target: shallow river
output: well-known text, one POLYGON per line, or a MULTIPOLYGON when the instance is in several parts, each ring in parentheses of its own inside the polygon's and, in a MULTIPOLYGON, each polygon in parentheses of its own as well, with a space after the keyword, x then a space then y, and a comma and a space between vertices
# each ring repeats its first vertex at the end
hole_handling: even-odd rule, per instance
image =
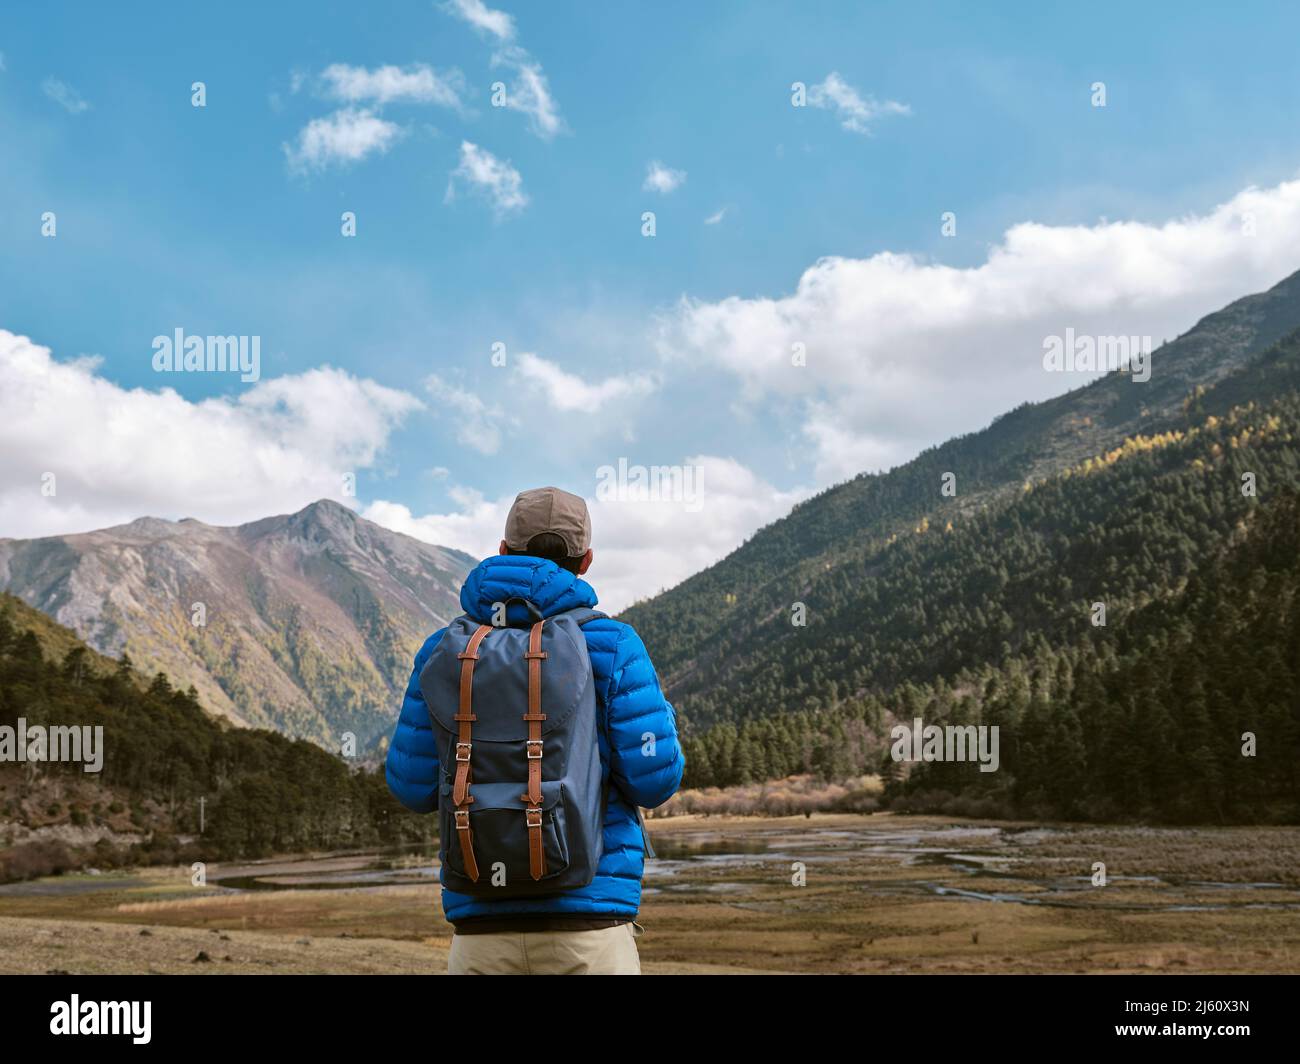
MULTIPOLYGON (((815 827, 805 829, 748 827, 735 835, 708 829, 652 834, 657 855, 647 862, 645 893, 730 895, 738 901, 764 883, 787 877, 797 864, 861 878, 861 889, 878 894, 960 898, 993 903, 1136 911, 1207 911, 1243 908, 1300 910, 1300 888, 1277 882, 1224 881, 1176 873, 1122 874, 1108 871, 1106 892, 1095 889, 1090 872, 1095 842, 1070 845, 1076 834, 1066 829, 934 824, 891 831, 877 820, 862 829, 815 827)), ((299 861, 274 860, 226 866, 212 883, 229 890, 355 890, 434 881, 436 851, 426 846, 400 851, 343 855, 299 861)), ((1188 832, 1180 829, 1136 829, 1148 836, 1151 853, 1162 852, 1163 835, 1186 843, 1188 832)))

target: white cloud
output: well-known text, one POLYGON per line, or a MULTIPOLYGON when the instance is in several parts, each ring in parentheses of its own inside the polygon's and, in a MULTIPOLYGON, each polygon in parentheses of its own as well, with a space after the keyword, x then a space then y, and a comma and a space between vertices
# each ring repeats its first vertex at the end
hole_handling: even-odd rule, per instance
POLYGON ((61 106, 71 114, 80 114, 89 109, 91 105, 71 86, 64 82, 52 77, 47 77, 42 84, 42 90, 46 96, 61 106))
POLYGON ((590 383, 559 368, 556 364, 531 353, 521 353, 517 359, 518 370, 525 380, 540 387, 550 405, 560 411, 594 414, 610 403, 646 395, 655 390, 657 382, 651 375, 637 374, 610 377, 594 383, 590 383))
POLYGON ((487 7, 483 0, 450 0, 443 5, 443 10, 467 23, 496 43, 491 59, 492 68, 504 68, 513 72, 513 79, 506 89, 503 104, 506 109, 517 111, 527 116, 531 130, 542 139, 548 140, 564 130, 565 126, 541 65, 522 47, 516 43, 516 28, 512 15, 487 7))
MULTIPOLYGON (((465 80, 459 69, 439 72, 423 63, 404 68, 387 64, 373 68, 336 63, 325 68, 315 80, 298 70, 291 77, 291 93, 296 93, 310 83, 319 95, 348 105, 327 116, 313 119, 299 132, 296 144, 283 146, 291 170, 302 172, 338 164, 353 164, 372 154, 385 154, 406 132, 398 125, 382 117, 382 107, 395 103, 432 104, 462 111, 465 80)), ((273 97, 272 106, 279 110, 278 97, 273 97)))
POLYGON ((59 361, 29 338, 0 332, 0 512, 0 536, 25 537, 91 530, 149 515, 172 517, 192 516, 213 523, 237 523, 298 509, 321 496, 350 502, 343 492, 343 475, 370 467, 378 460, 396 426, 422 403, 415 397, 329 367, 263 381, 231 397, 190 402, 171 389, 125 389, 97 374, 97 359, 59 361), (42 476, 54 473, 55 496, 42 496, 42 476))
POLYGON ((659 161, 655 160, 648 164, 646 177, 643 183, 643 190, 656 192, 662 194, 670 194, 686 182, 687 175, 685 171, 669 168, 659 161))
POLYGON ((425 381, 425 389, 433 401, 435 413, 450 415, 456 422, 457 440, 485 455, 495 454, 500 449, 503 431, 516 426, 516 421, 499 406, 488 404, 473 392, 458 387, 432 373, 425 381))
POLYGON ((367 109, 345 108, 325 117, 314 119, 301 130, 296 145, 282 145, 292 170, 320 169, 330 165, 355 163, 374 153, 384 154, 403 135, 400 127, 367 109))
MULTIPOLYGON (((568 488, 585 497, 592 516, 594 563, 587 577, 599 594, 601 608, 613 613, 667 588, 721 559, 759 528, 784 515, 808 494, 804 491, 780 492, 733 459, 699 454, 684 461, 699 468, 700 506, 693 510, 683 502, 603 501, 596 498, 597 475, 593 469, 588 485, 570 484, 568 488)), ((365 508, 363 516, 389 528, 432 543, 458 548, 480 558, 496 553, 514 493, 491 500, 474 491, 462 489, 452 493, 458 510, 417 516, 402 504, 379 500, 365 508)))
POLYGON ((891 115, 911 115, 911 110, 907 105, 890 100, 880 102, 869 96, 864 98, 836 72, 831 72, 824 81, 809 88, 807 94, 807 104, 817 108, 835 110, 840 118, 843 129, 869 135, 871 123, 879 117, 891 115))
POLYGON ((446 11, 460 18, 476 28, 503 42, 512 41, 515 34, 514 19, 507 13, 487 7, 483 0, 452 0, 443 6, 446 11))
POLYGON ((709 225, 715 225, 720 223, 724 218, 729 208, 724 206, 711 215, 705 218, 704 224, 709 225))
POLYGON ((379 106, 394 102, 426 103, 461 109, 465 85, 463 76, 457 69, 441 73, 424 64, 417 64, 405 69, 390 64, 371 69, 336 62, 325 69, 320 78, 325 95, 349 104, 368 104, 379 106))
POLYGON ((479 559, 496 553, 503 534, 505 517, 514 496, 504 499, 488 500, 478 491, 453 486, 448 492, 459 508, 446 513, 436 513, 417 516, 405 505, 385 500, 375 500, 361 511, 364 517, 394 531, 406 534, 429 543, 464 550, 479 559))
POLYGON ((501 160, 489 152, 468 141, 463 141, 461 147, 460 163, 450 176, 445 199, 449 202, 454 199, 457 179, 465 182, 488 199, 498 217, 523 209, 529 201, 522 188, 521 174, 506 161, 501 160))
MULTIPOLYGON (((658 387, 658 380, 651 375, 635 374, 609 377, 599 381, 589 382, 532 353, 524 352, 515 357, 516 372, 511 382, 512 395, 527 389, 530 394, 538 394, 553 409, 562 413, 583 413, 593 418, 620 401, 647 395, 658 387)), ((424 387, 436 415, 452 421, 458 442, 485 455, 495 455, 500 451, 505 437, 520 428, 519 420, 500 405, 486 401, 478 393, 432 373, 425 379, 424 387)))
POLYGON ((511 46, 495 51, 491 61, 493 67, 504 67, 514 72, 514 79, 507 87, 503 106, 527 116, 533 133, 547 141, 565 129, 557 104, 550 91, 549 84, 540 64, 521 48, 511 46))
POLYGON ((740 381, 743 403, 769 401, 803 410, 803 430, 821 484, 897 464, 933 444, 976 429, 1021 401, 1045 398, 1080 384, 1091 376, 1044 372, 1043 339, 1072 327, 1078 334, 1151 336, 1155 345, 1184 331, 1210 309, 1273 284, 1296 269, 1300 234, 1300 180, 1267 189, 1250 188, 1208 212, 1158 224, 1123 222, 1070 227, 1025 223, 1011 227, 980 265, 958 269, 887 251, 863 260, 828 256, 806 269, 792 293, 776 297, 730 298, 715 302, 684 299, 666 319, 661 341, 664 357, 720 366, 740 381), (793 344, 805 344, 806 366, 791 365, 793 344))

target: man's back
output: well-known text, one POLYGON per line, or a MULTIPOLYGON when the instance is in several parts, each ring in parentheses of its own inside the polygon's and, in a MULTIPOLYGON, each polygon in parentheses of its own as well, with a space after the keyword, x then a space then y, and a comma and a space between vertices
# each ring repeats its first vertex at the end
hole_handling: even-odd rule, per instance
MULTIPOLYGON (((643 830, 636 806, 655 807, 670 798, 680 784, 685 762, 676 735, 675 713, 661 691, 646 649, 632 627, 606 617, 595 617, 582 624, 595 684, 603 780, 611 784, 602 833, 603 853, 590 884, 545 897, 500 899, 474 897, 443 888, 443 910, 460 935, 502 930, 546 934, 564 930, 597 929, 634 919, 639 907, 645 852, 643 830)), ((507 624, 526 626, 531 616, 521 600, 528 600, 545 617, 596 604, 596 596, 589 584, 553 562, 525 555, 503 555, 487 559, 470 574, 461 592, 461 607, 474 622, 491 625, 505 603, 507 624)), ((420 813, 436 810, 442 784, 450 781, 448 766, 440 764, 432 724, 420 685, 420 675, 446 629, 433 634, 419 650, 386 763, 390 790, 406 806, 420 813)))

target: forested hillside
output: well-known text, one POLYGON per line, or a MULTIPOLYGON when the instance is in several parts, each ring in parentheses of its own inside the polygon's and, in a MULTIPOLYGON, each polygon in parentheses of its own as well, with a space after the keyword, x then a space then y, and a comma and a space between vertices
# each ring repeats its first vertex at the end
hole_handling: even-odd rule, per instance
POLYGON ((690 784, 726 784, 813 770, 829 777, 854 775, 879 764, 883 734, 894 719, 1000 724, 1003 747, 1001 771, 982 775, 971 766, 928 766, 891 786, 893 797, 944 803, 957 795, 1002 809, 1066 816, 1243 819, 1299 816, 1300 703, 1297 699, 1295 569, 1277 568, 1297 523, 1294 491, 1300 481, 1300 335, 1294 333, 1212 387, 1192 389, 1178 411, 1118 445, 972 513, 939 494, 939 473, 928 489, 932 510, 905 530, 854 550, 837 564, 763 587, 747 625, 715 635, 709 652, 673 678, 672 688, 693 728, 687 741, 690 784), (1255 733, 1260 749, 1252 759, 1241 755, 1242 732, 1255 733), (792 623, 796 601, 806 609, 806 626, 792 623), (1097 603, 1105 606, 1105 626, 1094 625, 1097 603))
MULTIPOLYGON (((788 612, 791 602, 813 595, 841 567, 858 567, 892 536, 906 534, 924 519, 959 519, 1015 497, 1027 482, 1036 482, 1111 450, 1137 434, 1153 435, 1188 425, 1187 397, 1208 392, 1219 384, 1300 326, 1300 275, 1294 274, 1266 292, 1246 297, 1201 320, 1193 329, 1154 352, 1151 379, 1140 384, 1119 372, 1046 402, 1018 406, 982 431, 955 438, 884 474, 862 474, 799 505, 786 517, 764 528, 725 559, 672 589, 622 614, 643 634, 669 691, 692 726, 701 730, 734 714, 715 715, 713 702, 696 696, 724 684, 737 645, 759 645, 763 637, 755 630, 777 611, 788 612), (941 497, 941 479, 946 472, 956 475, 956 498, 941 497)), ((1233 404, 1267 396, 1260 376, 1232 394, 1233 404)))
POLYGON ((205 714, 192 691, 177 691, 161 673, 150 682, 133 672, 128 658, 110 662, 13 596, 0 595, 0 726, 67 725, 104 727, 103 772, 88 775, 79 763, 7 763, 0 766, 0 880, 95 863, 103 867, 127 861, 254 857, 272 853, 427 841, 433 823, 405 811, 390 796, 381 770, 355 769, 311 742, 287 739, 276 732, 229 727, 205 714), (205 798, 205 832, 199 836, 199 798, 205 798))
POLYGON ((993 808, 1012 808, 1042 815, 1111 820, 1132 816, 1173 821, 1296 822, 1300 813, 1300 498, 1289 491, 1247 517, 1229 549, 1194 572, 1178 598, 1148 604, 1108 638, 1089 639, 1063 652, 1044 651, 994 675, 971 694, 935 699, 925 713, 957 722, 1000 726, 1003 773, 983 774, 972 764, 924 763, 891 787, 897 808, 954 808, 991 798, 993 808))

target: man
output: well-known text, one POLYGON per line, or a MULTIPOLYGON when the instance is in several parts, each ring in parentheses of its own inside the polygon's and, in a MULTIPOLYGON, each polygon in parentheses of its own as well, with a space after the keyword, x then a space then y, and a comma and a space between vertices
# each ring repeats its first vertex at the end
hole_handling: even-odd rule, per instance
MULTIPOLYGON (((505 624, 526 629, 530 622, 578 610, 595 686, 601 776, 608 793, 603 820, 603 851, 589 884, 545 896, 502 898, 462 893, 449 889, 447 862, 441 868, 444 913, 455 928, 448 967, 451 974, 640 974, 638 913, 647 839, 637 807, 658 807, 676 793, 685 763, 677 737, 674 707, 664 698, 645 646, 630 625, 587 612, 598 600, 591 586, 581 578, 593 564, 590 517, 584 499, 550 486, 519 493, 510 511, 498 556, 487 559, 469 574, 459 598, 469 622, 484 626, 505 624)), ((440 790, 450 802, 449 775, 440 768, 437 741, 421 682, 422 672, 448 628, 433 634, 418 651, 385 767, 390 790, 407 808, 425 813, 437 810, 440 790)), ((475 705, 476 720, 493 710, 475 705)))

